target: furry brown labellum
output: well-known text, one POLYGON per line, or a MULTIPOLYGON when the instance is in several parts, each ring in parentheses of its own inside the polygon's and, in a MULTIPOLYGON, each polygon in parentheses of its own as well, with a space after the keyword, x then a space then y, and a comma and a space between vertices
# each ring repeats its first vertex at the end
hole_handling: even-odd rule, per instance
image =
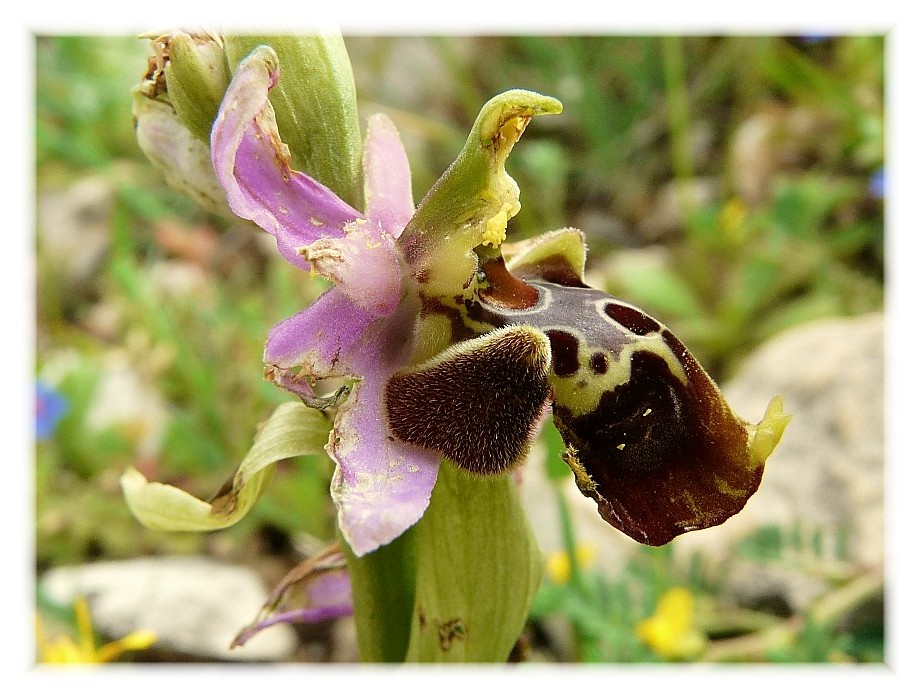
POLYGON ((685 532, 717 525, 740 511, 759 486, 765 461, 748 453, 749 433, 745 424, 732 413, 709 377, 669 331, 664 330, 663 338, 678 357, 686 378, 676 375, 660 353, 637 350, 629 358, 629 380, 601 394, 597 407, 577 416, 565 405, 555 404, 554 420, 567 446, 566 460, 576 475, 582 493, 597 500, 599 513, 607 522, 643 544, 662 545, 685 532))
POLYGON ((466 470, 483 475, 500 473, 520 463, 535 435, 537 423, 549 397, 548 375, 550 358, 549 342, 543 333, 528 326, 509 326, 455 345, 412 370, 398 373, 389 380, 386 389, 386 407, 391 429, 397 437, 413 445, 439 451, 466 470))

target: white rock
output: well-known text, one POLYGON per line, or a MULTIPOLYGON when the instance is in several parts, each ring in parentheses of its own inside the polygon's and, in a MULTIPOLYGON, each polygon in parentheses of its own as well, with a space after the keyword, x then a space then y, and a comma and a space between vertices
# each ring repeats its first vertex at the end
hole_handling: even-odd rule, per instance
POLYGON ((71 604, 78 595, 85 597, 89 603, 94 626, 107 637, 121 637, 135 630, 150 630, 156 633, 158 644, 193 656, 219 660, 244 661, 284 661, 290 658, 296 644, 295 632, 286 625, 273 626, 257 634, 241 648, 230 650, 230 644, 238 632, 252 621, 266 599, 268 591, 253 571, 243 567, 224 564, 200 557, 167 557, 103 562, 51 570, 41 578, 41 586, 51 599, 61 604, 71 604))
POLYGON ((42 191, 39 195, 37 229, 41 252, 54 264, 55 273, 60 273, 70 283, 85 283, 91 280, 107 252, 110 239, 110 223, 113 194, 111 185, 104 179, 97 177, 87 177, 60 191, 42 191))
POLYGON ((86 425, 89 429, 99 431, 111 426, 129 426, 137 436, 137 453, 140 458, 154 457, 158 451, 162 436, 169 418, 168 406, 161 394, 131 365, 131 360, 126 351, 118 350, 110 353, 106 358, 99 382, 86 416, 86 425))
POLYGON ((722 526, 681 536, 676 544, 718 553, 727 543, 768 524, 785 528, 800 525, 804 541, 816 530, 823 532, 824 548, 831 548, 834 535, 846 535, 851 562, 873 566, 883 561, 884 437, 884 318, 880 313, 858 317, 817 321, 783 333, 754 352, 733 380, 723 388, 726 397, 733 410, 749 421, 758 421, 770 398, 777 393, 785 397, 785 411, 793 416, 781 441, 767 463, 761 487, 742 511, 722 526))

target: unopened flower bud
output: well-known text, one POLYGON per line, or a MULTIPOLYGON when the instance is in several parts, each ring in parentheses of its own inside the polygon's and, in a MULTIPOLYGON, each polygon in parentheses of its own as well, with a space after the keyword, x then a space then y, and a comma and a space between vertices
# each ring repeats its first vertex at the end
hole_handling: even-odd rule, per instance
POLYGON ((144 81, 133 90, 133 110, 138 144, 147 157, 161 173, 170 186, 189 197, 207 211, 226 218, 233 217, 226 200, 226 195, 216 177, 211 160, 209 144, 197 138, 183 122, 170 102, 157 88, 156 78, 144 81))
POLYGON ((159 39, 164 42, 165 61, 163 66, 167 93, 176 112, 190 131, 197 137, 209 145, 211 128, 230 81, 230 72, 225 53, 222 37, 211 34, 191 34, 177 32, 159 39))

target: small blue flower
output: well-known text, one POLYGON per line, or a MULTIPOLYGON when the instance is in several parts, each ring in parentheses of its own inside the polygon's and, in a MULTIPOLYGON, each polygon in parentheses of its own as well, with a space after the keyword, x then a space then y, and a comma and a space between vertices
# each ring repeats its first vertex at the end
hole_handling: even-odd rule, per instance
POLYGON ((36 389, 35 415, 36 421, 36 440, 43 441, 51 437, 58 423, 66 412, 68 407, 66 398, 54 389, 40 380, 36 380, 36 389))
POLYGON ((885 194, 885 172, 883 167, 879 167, 872 175, 869 181, 869 188, 871 195, 877 199, 883 199, 885 194))

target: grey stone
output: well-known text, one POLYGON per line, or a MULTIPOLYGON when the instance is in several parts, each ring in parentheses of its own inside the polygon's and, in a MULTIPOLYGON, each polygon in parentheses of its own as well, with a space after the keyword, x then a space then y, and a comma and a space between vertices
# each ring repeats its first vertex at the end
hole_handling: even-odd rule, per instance
POLYGON ((39 193, 37 227, 41 252, 53 266, 55 274, 60 274, 71 286, 89 283, 105 257, 110 243, 110 222, 113 199, 112 185, 101 177, 87 177, 62 190, 46 190, 39 193))
POLYGON ((728 594, 737 605, 782 616, 787 616, 805 611, 811 603, 829 591, 830 587, 829 581, 818 575, 783 564, 734 561, 725 579, 725 587, 728 594))
POLYGON ((86 425, 90 430, 99 431, 112 426, 129 426, 137 439, 137 454, 139 458, 155 457, 159 450, 161 440, 169 418, 168 404, 149 379, 140 372, 129 351, 115 348, 106 355, 99 383, 86 416, 86 425))
POLYGON ((848 560, 859 565, 879 565, 883 562, 884 482, 884 318, 880 313, 857 317, 820 320, 789 330, 757 349, 723 391, 732 409, 748 421, 758 421, 773 394, 782 394, 792 419, 766 467, 761 487, 741 512, 719 527, 682 536, 676 544, 695 549, 703 548, 714 554, 726 551, 729 544, 765 525, 787 530, 796 527, 803 542, 821 534, 826 556, 834 553, 832 541, 842 536, 848 547, 848 560))
POLYGON ((268 591, 254 572, 244 567, 225 564, 201 557, 166 557, 104 562, 52 569, 40 579, 41 588, 53 600, 61 604, 71 604, 78 595, 84 596, 89 604, 94 626, 106 637, 121 637, 135 630, 151 630, 157 634, 157 646, 184 654, 193 659, 235 661, 287 661, 291 656, 296 646, 296 635, 289 626, 279 625, 268 628, 257 634, 241 648, 230 649, 230 644, 238 632, 253 620, 267 597, 268 591))

